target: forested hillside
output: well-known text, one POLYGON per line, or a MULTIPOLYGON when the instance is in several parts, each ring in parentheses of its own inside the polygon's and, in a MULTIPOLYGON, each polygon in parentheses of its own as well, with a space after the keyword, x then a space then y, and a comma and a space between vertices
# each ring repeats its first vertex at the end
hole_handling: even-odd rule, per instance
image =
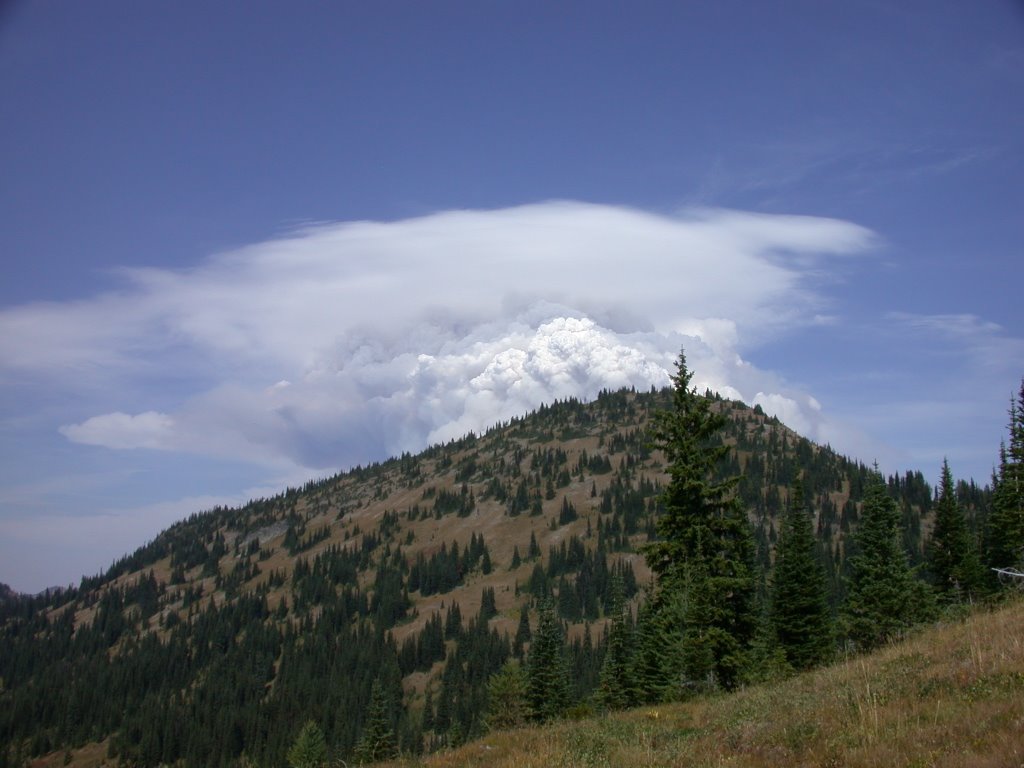
POLYGON ((739 685, 822 663, 842 649, 869 649, 949 603, 984 597, 1000 589, 987 565, 1019 565, 1021 474, 1024 463, 1023 394, 1013 410, 995 489, 956 482, 947 467, 935 492, 919 470, 882 479, 869 467, 806 441, 757 408, 689 391, 687 377, 674 390, 605 392, 593 402, 561 401, 477 435, 330 477, 236 509, 213 509, 175 525, 104 572, 58 594, 0 602, 0 767, 48 755, 52 763, 211 766, 300 764, 305 755, 361 760, 428 751, 477 737, 489 728, 739 685), (883 627, 870 605, 909 597, 919 614, 883 627), (701 529, 685 516, 694 502, 716 501, 715 523, 701 529), (881 594, 902 578, 902 593, 881 594), (820 622, 809 646, 807 622, 820 622), (681 648, 675 667, 666 649, 681 648), (697 422, 671 421, 686 412, 697 422))

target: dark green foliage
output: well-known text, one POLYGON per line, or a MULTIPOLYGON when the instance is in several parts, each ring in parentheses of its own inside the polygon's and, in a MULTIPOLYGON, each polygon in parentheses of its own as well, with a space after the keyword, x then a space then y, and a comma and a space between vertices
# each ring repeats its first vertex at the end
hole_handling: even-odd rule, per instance
POLYGON ((400 552, 396 552, 395 563, 382 557, 376 575, 372 597, 369 608, 379 627, 383 630, 391 627, 405 616, 411 604, 407 589, 405 588, 401 567, 404 562, 401 558, 400 552))
MULTIPOLYGON (((131 636, 121 653, 110 660, 104 645, 96 645, 96 663, 78 682, 64 688, 87 724, 91 719, 96 729, 85 735, 104 733, 99 728, 116 730, 110 749, 125 761, 145 765, 182 761, 187 765, 231 765, 243 750, 254 759, 281 762, 301 721, 294 718, 314 716, 340 754, 346 754, 356 741, 358 722, 353 715, 366 707, 370 681, 361 682, 366 670, 394 670, 381 673, 397 686, 399 678, 393 652, 382 636, 354 631, 343 601, 326 607, 315 625, 307 621, 298 633, 282 632, 270 623, 265 604, 247 595, 221 608, 211 607, 195 615, 191 625, 178 624, 165 645, 150 634, 137 641, 131 636), (326 713, 337 713, 338 721, 332 724, 326 713), (275 682, 270 697, 268 685, 272 678, 275 682), (96 718, 108 709, 108 718, 96 718)), ((65 661, 79 663, 74 650, 64 655, 65 661)), ((90 629, 79 632, 83 642, 90 643, 90 629)))
POLYGON ((571 536, 567 541, 563 540, 559 546, 549 548, 547 575, 552 578, 578 569, 588 557, 587 549, 578 536, 571 536))
POLYGON ((495 591, 493 587, 486 587, 482 590, 481 597, 480 617, 484 622, 498 615, 495 591))
POLYGON ((718 466, 730 452, 717 438, 726 418, 712 409, 712 401, 690 388, 692 374, 687 368, 684 353, 680 353, 675 373, 672 410, 656 413, 653 419, 656 444, 666 454, 670 481, 662 496, 664 512, 657 522, 658 539, 645 549, 649 563, 659 578, 658 590, 680 592, 685 595, 686 672, 697 685, 710 680, 728 689, 740 683, 745 667, 744 653, 756 629, 753 568, 754 545, 749 523, 733 493, 737 478, 713 481, 718 466))
POLYGON ((855 537, 856 552, 850 559, 851 572, 846 599, 841 612, 842 623, 846 636, 858 650, 870 650, 900 635, 916 623, 927 617, 931 610, 931 593, 924 584, 916 579, 909 565, 900 530, 900 515, 895 501, 889 496, 880 476, 876 474, 867 488, 859 525, 855 537))
POLYGON ((458 493, 444 489, 437 491, 435 498, 434 513, 437 518, 454 511, 459 517, 467 517, 475 510, 476 502, 474 495, 467 485, 464 481, 458 493))
POLYGON ((417 555, 408 575, 408 590, 412 592, 419 591, 422 596, 427 596, 437 593, 445 594, 463 583, 465 576, 479 566, 484 574, 489 573, 491 569, 490 555, 483 538, 473 533, 469 544, 464 550, 460 550, 458 543, 453 541, 451 545, 442 544, 440 550, 427 559, 422 552, 417 555))
POLYGON ((834 636, 825 576, 820 562, 816 556, 811 517, 805 503, 802 482, 798 479, 794 484, 789 505, 783 517, 772 581, 771 596, 771 624, 788 663, 795 669, 806 669, 825 662, 833 652, 834 636))
POLYGON ((436 612, 429 619, 420 633, 409 637, 403 642, 399 657, 399 665, 404 676, 415 671, 426 671, 430 669, 435 661, 445 660, 446 653, 444 631, 440 613, 436 612))
POLYGON ((992 568, 1013 568, 1024 571, 1024 380, 1022 380, 1019 394, 1016 400, 1011 400, 1009 430, 1009 443, 1000 449, 1000 462, 995 479, 991 510, 988 522, 988 561, 992 568))
POLYGON ((608 523, 612 530, 607 532, 613 535, 623 534, 614 549, 624 549, 628 547, 628 537, 639 532, 642 521, 649 510, 647 501, 660 494, 660 488, 643 477, 635 486, 630 477, 628 471, 616 474, 611 483, 601 494, 601 503, 599 508, 602 514, 611 514, 611 519, 608 523))
POLYGON ((578 519, 578 514, 575 507, 569 501, 567 497, 563 497, 562 504, 559 514, 558 521, 559 526, 565 525, 578 519))
POLYGON ((397 754, 397 747, 384 688, 379 680, 375 680, 373 684, 365 722, 361 736, 354 753, 355 759, 361 763, 381 761, 393 757, 397 754))
POLYGON ((550 580, 546 571, 541 563, 536 563, 527 584, 527 592, 540 600, 551 595, 551 587, 550 580))
POLYGON ((607 613, 611 606, 611 589, 612 577, 615 573, 621 578, 625 597, 630 598, 638 592, 635 574, 630 562, 621 560, 610 565, 606 551, 600 545, 594 549, 588 550, 580 538, 574 535, 550 548, 547 569, 540 563, 536 564, 526 584, 526 591, 535 597, 541 599, 552 595, 553 588, 557 588, 557 602, 558 612, 561 617, 574 622, 582 620, 593 621, 599 618, 602 606, 607 613), (572 581, 565 577, 573 572, 577 575, 572 581))
POLYGON ((562 628, 549 601, 542 601, 539 607, 538 627, 529 650, 527 665, 527 694, 531 715, 535 720, 544 721, 562 715, 569 704, 570 696, 565 644, 562 628))
POLYGON ((570 692, 570 708, 568 712, 571 716, 586 709, 596 693, 599 683, 604 654, 604 645, 595 646, 590 625, 584 624, 582 636, 572 640, 567 646, 570 692))
POLYGON ((582 612, 578 596, 564 576, 559 579, 557 589, 557 615, 571 622, 578 622, 582 620, 582 612))
POLYGON ((526 722, 529 711, 527 699, 527 677, 520 663, 513 659, 506 662, 499 671, 491 676, 488 682, 487 697, 487 726, 493 729, 509 729, 521 726, 526 722))
POLYGON ((529 622, 529 612, 527 606, 524 604, 521 609, 520 618, 515 637, 513 649, 516 656, 519 658, 523 657, 525 645, 531 641, 532 637, 532 633, 529 622))
POLYGON ((507 636, 500 636, 496 630, 489 628, 485 615, 481 613, 470 621, 465 631, 460 634, 454 651, 450 656, 442 674, 440 691, 437 696, 437 707, 433 725, 436 745, 444 744, 455 745, 467 738, 476 737, 484 732, 488 685, 491 676, 499 671, 511 654, 511 647, 507 636))
POLYGON ((534 533, 532 530, 528 551, 528 557, 530 560, 540 557, 541 552, 534 533))
POLYGON ((324 734, 313 720, 308 720, 297 736, 287 754, 288 765, 292 768, 320 768, 326 765, 327 759, 327 748, 324 734))
POLYGON ((632 678, 640 701, 654 703, 679 698, 684 691, 682 687, 685 649, 683 643, 683 631, 685 616, 684 595, 679 591, 659 591, 640 608, 635 632, 636 646, 632 666, 632 678))
POLYGON ((312 548, 318 543, 327 539, 330 535, 330 525, 324 525, 313 531, 306 533, 305 524, 298 527, 293 526, 289 528, 285 536, 284 545, 288 550, 290 555, 294 555, 312 548))
POLYGON ((969 529, 967 519, 957 499, 951 471, 948 462, 944 460, 942 470, 934 526, 927 550, 929 572, 934 588, 941 599, 946 602, 970 601, 981 594, 984 581, 984 576, 974 539, 969 529))
POLYGON ((462 624, 462 618, 460 605, 456 602, 451 605, 446 612, 445 621, 445 630, 444 635, 446 640, 457 639, 461 636, 463 631, 462 624))
POLYGON ((630 618, 624 604, 624 591, 621 577, 617 576, 613 579, 612 594, 612 620, 610 625, 598 692, 598 699, 602 705, 609 709, 623 709, 633 705, 636 700, 636 692, 632 675, 633 633, 630 618))

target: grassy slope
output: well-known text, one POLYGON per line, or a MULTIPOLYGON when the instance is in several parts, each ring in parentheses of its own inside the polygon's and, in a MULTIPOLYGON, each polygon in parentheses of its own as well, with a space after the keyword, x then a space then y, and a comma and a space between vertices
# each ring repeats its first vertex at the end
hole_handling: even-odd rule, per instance
POLYGON ((553 766, 727 766, 773 767, 810 766, 959 766, 975 768, 1024 766, 1024 601, 1020 600, 994 610, 980 610, 961 622, 940 624, 870 656, 859 657, 779 683, 678 704, 649 707, 592 719, 491 734, 482 740, 405 765, 539 768, 553 766))

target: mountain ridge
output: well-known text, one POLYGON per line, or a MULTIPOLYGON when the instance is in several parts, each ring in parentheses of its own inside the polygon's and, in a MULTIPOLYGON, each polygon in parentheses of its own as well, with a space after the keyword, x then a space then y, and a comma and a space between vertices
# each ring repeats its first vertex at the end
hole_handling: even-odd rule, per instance
MULTIPOLYGON (((106 741, 110 755, 145 764, 177 759, 189 764, 234 764, 243 749, 256 762, 279 762, 304 710, 321 718, 340 752, 354 748, 369 695, 369 668, 390 681, 394 726, 405 748, 435 747, 472 735, 482 728, 480 678, 451 682, 454 675, 487 675, 499 660, 522 653, 522 615, 549 595, 568 629, 579 696, 596 684, 613 573, 624 579, 634 609, 651 574, 637 548, 652 535, 666 468, 645 434, 650 414, 669 406, 669 390, 604 392, 591 403, 560 401, 484 432, 317 480, 237 508, 216 508, 175 524, 107 570, 58 595, 26 601, 28 623, 85 669, 100 647, 129 670, 151 655, 196 668, 173 680, 157 679, 155 691, 122 694, 146 715, 108 713, 85 731, 54 715, 33 731, 28 723, 7 722, 7 736, 35 732, 34 755, 48 744, 71 746, 106 741), (240 735, 228 744, 218 729, 200 734, 157 735, 148 721, 174 716, 201 691, 214 698, 224 693, 204 680, 235 657, 266 659, 240 687, 252 692, 245 704, 225 704, 240 735), (298 649, 329 623, 335 635, 315 641, 361 644, 362 662, 354 656, 344 663, 324 656, 321 675, 341 681, 358 675, 361 682, 333 706, 349 713, 346 722, 333 722, 310 694, 298 649), (431 719, 448 718, 446 728, 423 726, 428 707, 431 719)), ((805 440, 759 409, 709 395, 729 420, 722 439, 733 448, 722 473, 745 476, 738 491, 757 534, 760 560, 769 563, 786 487, 799 469, 813 503, 822 561, 828 566, 834 601, 839 600, 845 551, 868 468, 805 440)), ((902 499, 910 550, 920 560, 932 493, 919 472, 889 479, 891 491, 902 499)), ((90 696, 76 689, 62 705, 77 710, 90 696)), ((24 688, 11 684, 11 695, 38 707, 24 688)), ((41 660, 31 672, 42 680, 50 668, 41 660)), ((5 625, 22 620, 8 611, 5 625)))

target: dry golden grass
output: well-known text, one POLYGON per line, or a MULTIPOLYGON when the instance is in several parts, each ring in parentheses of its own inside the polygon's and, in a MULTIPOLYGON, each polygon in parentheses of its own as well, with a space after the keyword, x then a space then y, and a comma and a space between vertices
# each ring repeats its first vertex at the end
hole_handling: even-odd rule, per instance
MULTIPOLYGON (((112 764, 106 757, 108 745, 108 740, 97 743, 92 743, 76 750, 71 750, 72 760, 69 764, 75 768, 103 768, 112 764)), ((57 768, 65 765, 65 752, 59 751, 43 757, 31 760, 28 764, 29 768, 57 768)))
POLYGON ((944 768, 1019 768, 1024 765, 1024 602, 1018 601, 995 610, 976 612, 962 621, 942 624, 869 656, 856 658, 779 683, 679 704, 649 707, 592 719, 491 734, 478 741, 416 761, 399 761, 396 766, 520 768, 603 766, 675 766, 812 767, 940 766, 944 768))

